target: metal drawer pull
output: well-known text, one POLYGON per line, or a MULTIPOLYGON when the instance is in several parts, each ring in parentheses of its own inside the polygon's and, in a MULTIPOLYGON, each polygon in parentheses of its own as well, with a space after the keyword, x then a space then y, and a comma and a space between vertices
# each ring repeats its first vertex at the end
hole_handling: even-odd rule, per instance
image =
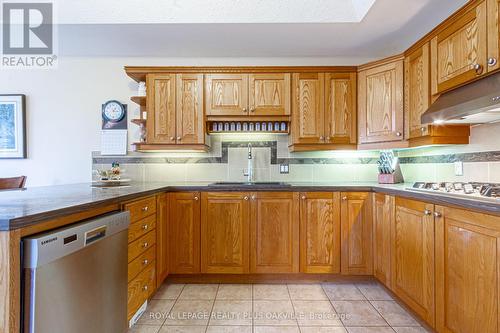
POLYGON ((492 57, 491 56, 488 60, 488 65, 491 66, 495 66, 497 63, 497 59, 492 57))
POLYGON ((149 246, 148 242, 144 242, 146 243, 143 243, 143 248, 147 248, 149 246))
POLYGON ((434 212, 434 216, 437 218, 443 217, 441 216, 443 215, 439 212, 434 212))
POLYGON ((477 75, 478 73, 478 75, 482 74, 483 70, 483 66, 480 64, 475 64, 474 67, 473 67, 477 75))
POLYGON ((425 215, 432 215, 432 211, 426 209, 424 212, 425 215))

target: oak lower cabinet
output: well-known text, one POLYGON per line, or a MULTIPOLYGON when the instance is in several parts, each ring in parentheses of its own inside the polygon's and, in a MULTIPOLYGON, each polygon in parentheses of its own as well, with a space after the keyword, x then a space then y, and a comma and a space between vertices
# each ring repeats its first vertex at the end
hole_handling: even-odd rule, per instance
POLYGON ((404 140, 404 99, 403 95, 404 87, 404 62, 402 57, 395 59, 391 59, 384 63, 373 65, 367 68, 363 68, 358 73, 358 128, 359 144, 379 143, 383 142, 400 141, 404 140))
POLYGON ((250 194, 246 193, 232 192, 209 192, 207 193, 202 193, 201 200, 201 252, 202 256, 201 261, 201 273, 249 273, 249 250, 250 222, 250 194))
POLYGON ((154 195, 146 198, 127 203, 122 208, 129 212, 131 222, 128 233, 128 287, 127 310, 127 320, 130 320, 143 303, 155 292, 157 285, 157 264, 156 260, 157 248, 157 199, 154 195))
POLYGON ((373 272, 372 247, 372 197, 371 193, 361 192, 341 192, 341 211, 341 273, 347 275, 371 275, 373 272))
MULTIPOLYGON (((458 16, 443 27, 439 29, 431 41, 431 56, 432 94, 438 94, 464 84, 486 73, 487 71, 488 50, 487 21, 487 6, 486 1, 481 1, 458 16)), ((492 37, 498 39, 498 35, 492 37)))
POLYGON ((391 229, 394 223, 395 209, 395 198, 392 196, 379 193, 375 193, 373 196, 373 273, 376 278, 387 287, 390 289, 391 283, 391 229))
POLYGON ((299 194, 296 192, 258 192, 252 194, 250 211, 251 217, 250 240, 250 273, 299 273, 299 194))
POLYGON ((156 196, 156 204, 157 208, 156 213, 156 263, 157 285, 160 286, 169 274, 169 238, 168 197, 167 193, 163 193, 156 196))
POLYGON ((340 273, 340 193, 316 192, 300 193, 300 272, 305 273, 340 273))
POLYGON ((434 326, 434 247, 434 205, 418 201, 396 197, 395 202, 395 218, 392 230, 391 263, 391 286, 394 293, 398 296, 413 310, 432 326, 434 326))
POLYGON ((499 332, 500 272, 498 268, 500 263, 500 217, 447 207, 436 206, 436 319, 436 328, 438 332, 468 333, 499 332))
POLYGON ((169 213, 169 230, 170 254, 169 269, 171 274, 189 274, 200 273, 201 264, 200 261, 200 219, 201 209, 199 192, 183 192, 175 193, 168 193, 169 213))

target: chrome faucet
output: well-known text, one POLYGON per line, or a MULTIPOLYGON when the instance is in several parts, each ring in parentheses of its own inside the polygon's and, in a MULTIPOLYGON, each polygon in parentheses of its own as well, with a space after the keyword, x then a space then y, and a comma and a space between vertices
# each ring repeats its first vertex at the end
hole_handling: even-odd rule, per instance
POLYGON ((247 182, 253 182, 254 180, 254 168, 253 164, 254 160, 252 152, 252 147, 251 143, 248 143, 248 162, 246 171, 246 173, 244 169, 244 176, 248 177, 247 178, 247 182))

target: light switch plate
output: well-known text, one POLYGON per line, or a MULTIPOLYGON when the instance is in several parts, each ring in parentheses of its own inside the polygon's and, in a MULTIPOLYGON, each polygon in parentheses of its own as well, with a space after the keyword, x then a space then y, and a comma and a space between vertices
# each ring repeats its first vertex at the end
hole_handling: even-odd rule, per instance
POLYGON ((287 164, 280 164, 280 174, 289 174, 289 165, 287 164))
POLYGON ((454 163, 455 173, 456 176, 463 176, 463 163, 462 161, 458 161, 454 163))

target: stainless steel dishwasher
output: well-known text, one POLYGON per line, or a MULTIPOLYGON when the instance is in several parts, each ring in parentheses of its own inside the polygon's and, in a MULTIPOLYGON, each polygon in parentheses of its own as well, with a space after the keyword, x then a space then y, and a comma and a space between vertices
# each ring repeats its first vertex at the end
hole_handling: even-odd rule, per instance
POLYGON ((23 239, 24 281, 23 286, 24 300, 24 332, 35 333, 122 333, 127 331, 127 242, 130 217, 128 211, 106 215, 64 228, 23 239))

